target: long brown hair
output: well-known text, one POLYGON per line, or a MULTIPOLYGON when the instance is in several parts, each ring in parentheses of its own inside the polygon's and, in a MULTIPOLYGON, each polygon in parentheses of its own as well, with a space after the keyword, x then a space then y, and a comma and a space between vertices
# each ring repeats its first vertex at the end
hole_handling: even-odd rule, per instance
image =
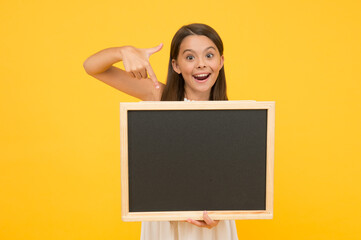
MULTIPOLYGON (((170 54, 168 69, 167 82, 162 94, 161 101, 184 101, 184 80, 182 75, 174 71, 172 65, 172 59, 177 59, 179 52, 180 46, 184 38, 191 35, 202 35, 208 37, 216 46, 221 56, 223 55, 223 43, 220 37, 216 31, 208 25, 202 24, 190 24, 182 27, 177 31, 172 40, 170 54)), ((225 76, 224 65, 219 72, 217 79, 211 90, 209 100, 228 100, 226 89, 226 80, 225 76)))

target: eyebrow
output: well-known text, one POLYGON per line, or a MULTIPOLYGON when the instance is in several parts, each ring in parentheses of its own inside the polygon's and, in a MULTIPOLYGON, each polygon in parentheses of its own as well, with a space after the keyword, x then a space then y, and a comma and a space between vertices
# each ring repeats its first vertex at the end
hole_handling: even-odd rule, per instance
MULTIPOLYGON (((190 49, 185 49, 182 54, 183 54, 187 51, 194 52, 194 50, 190 49)), ((207 48, 203 51, 208 51, 206 50, 213 48, 211 49, 217 50, 212 46, 211 46, 207 48)))

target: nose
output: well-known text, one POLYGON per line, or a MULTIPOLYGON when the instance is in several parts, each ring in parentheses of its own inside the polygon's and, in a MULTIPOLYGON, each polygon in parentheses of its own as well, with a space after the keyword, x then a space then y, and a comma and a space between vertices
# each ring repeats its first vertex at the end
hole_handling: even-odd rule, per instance
POLYGON ((200 58, 198 62, 197 68, 200 68, 198 69, 206 67, 206 64, 203 58, 200 58))

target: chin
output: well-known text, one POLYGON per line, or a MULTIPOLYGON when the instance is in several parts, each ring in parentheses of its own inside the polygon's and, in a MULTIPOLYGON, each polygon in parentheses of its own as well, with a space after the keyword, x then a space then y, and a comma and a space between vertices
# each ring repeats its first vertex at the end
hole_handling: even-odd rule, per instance
POLYGON ((202 93, 203 94, 208 92, 209 94, 211 92, 212 86, 205 88, 194 88, 194 91, 197 92, 202 93))

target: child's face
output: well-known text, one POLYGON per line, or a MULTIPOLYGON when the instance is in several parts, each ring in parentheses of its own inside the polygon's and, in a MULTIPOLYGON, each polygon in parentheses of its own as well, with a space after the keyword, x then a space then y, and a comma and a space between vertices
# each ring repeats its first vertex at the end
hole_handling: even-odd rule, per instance
POLYGON ((196 94, 204 96, 208 91, 209 95, 212 87, 215 83, 218 76, 219 72, 223 65, 224 59, 220 54, 215 44, 208 37, 201 35, 190 35, 182 41, 177 59, 172 61, 173 69, 179 74, 181 73, 185 81, 185 89, 188 96, 193 95, 193 97, 197 98, 196 94))

